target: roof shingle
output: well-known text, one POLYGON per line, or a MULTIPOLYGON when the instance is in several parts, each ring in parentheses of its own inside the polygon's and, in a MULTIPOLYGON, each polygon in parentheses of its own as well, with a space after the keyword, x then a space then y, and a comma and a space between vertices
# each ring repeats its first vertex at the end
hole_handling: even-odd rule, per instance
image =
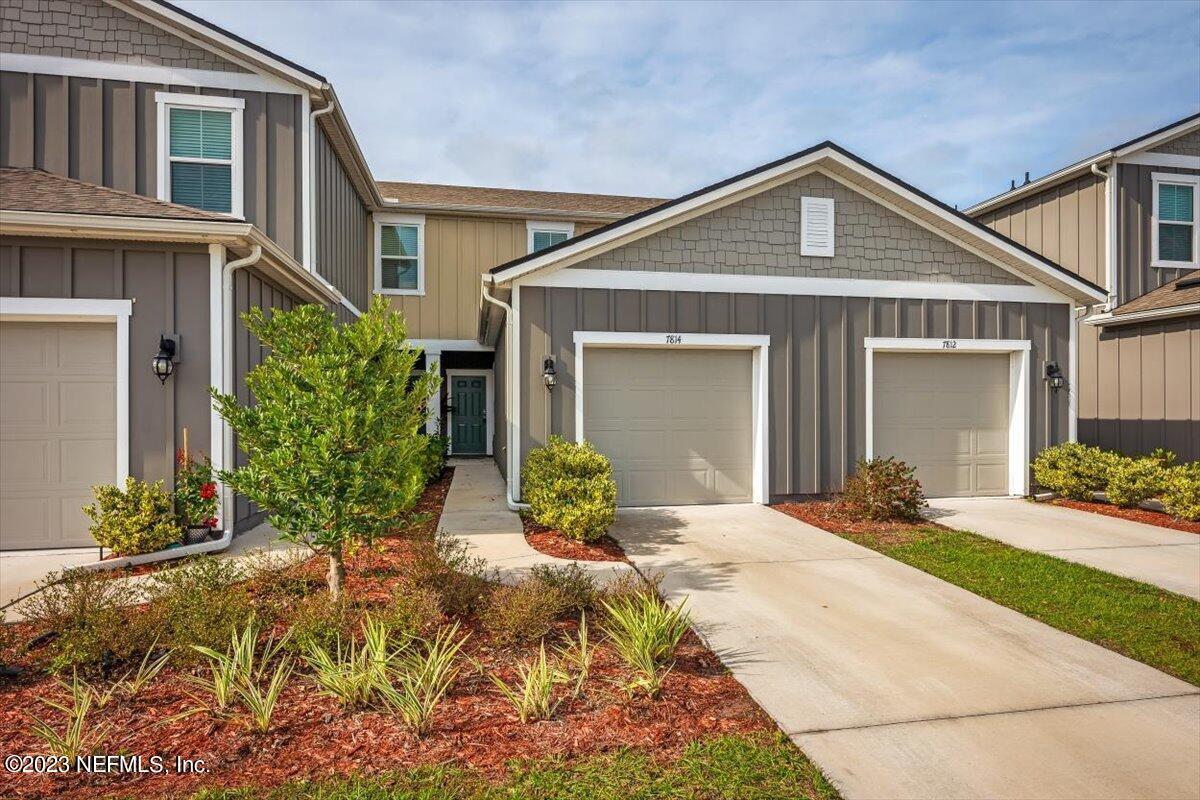
POLYGON ((576 214, 628 215, 640 212, 665 202, 664 199, 626 196, 527 190, 385 181, 381 181, 376 183, 384 200, 393 200, 405 205, 426 206, 458 206, 568 212, 576 214))
POLYGON ((99 215, 108 216, 230 222, 232 217, 146 197, 50 173, 40 169, 0 167, 0 210, 99 215))
POLYGON ((1111 313, 1114 318, 1140 312, 1153 311, 1200 303, 1200 271, 1192 271, 1152 291, 1131 300, 1115 308, 1111 313))

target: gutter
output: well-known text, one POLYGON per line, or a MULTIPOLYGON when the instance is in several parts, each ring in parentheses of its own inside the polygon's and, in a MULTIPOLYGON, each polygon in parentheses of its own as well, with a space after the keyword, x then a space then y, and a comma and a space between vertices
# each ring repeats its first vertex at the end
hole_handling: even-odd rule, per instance
POLYGON ((512 375, 518 352, 515 341, 516 313, 510 305, 496 298, 489 293, 489 284, 495 285, 494 277, 484 274, 481 283, 481 299, 501 309, 505 317, 505 365, 510 374, 505 379, 505 408, 508 419, 504 422, 507 426, 506 444, 509 467, 505 483, 506 487, 505 497, 508 508, 514 512, 529 508, 528 504, 519 503, 513 496, 513 478, 514 462, 513 453, 519 453, 519 443, 512 423, 516 382, 512 375))
POLYGON ((1120 314, 1109 312, 1093 315, 1083 320, 1088 325, 1103 327, 1109 327, 1126 324, 1200 314, 1200 303, 1193 303, 1184 305, 1120 314))
POLYGON ((409 203, 390 198, 383 198, 383 203, 375 210, 390 211, 401 211, 419 213, 437 213, 470 215, 511 217, 515 219, 533 218, 551 220, 556 218, 607 223, 623 219, 633 213, 571 211, 558 209, 545 209, 508 206, 496 206, 444 203, 409 203))

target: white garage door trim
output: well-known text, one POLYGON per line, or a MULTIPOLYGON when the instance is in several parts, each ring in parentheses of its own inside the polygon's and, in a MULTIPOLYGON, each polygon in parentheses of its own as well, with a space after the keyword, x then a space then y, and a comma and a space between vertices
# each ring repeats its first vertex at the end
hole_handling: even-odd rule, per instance
POLYGON ((24 298, 0 297, 0 321, 45 322, 78 321, 94 322, 115 321, 116 333, 116 440, 117 450, 115 483, 122 486, 129 474, 129 321, 132 312, 132 300, 58 298, 24 298))
POLYGON ((753 414, 752 498, 755 503, 766 504, 769 496, 767 485, 769 450, 767 415, 768 380, 770 335, 677 333, 663 332, 637 333, 594 331, 576 331, 574 335, 575 353, 575 428, 577 441, 584 441, 584 398, 585 354, 588 347, 602 346, 606 348, 709 349, 752 350, 751 386, 753 414))
POLYGON ((1009 442, 1008 490, 1010 495, 1021 496, 1028 494, 1030 401, 1029 369, 1031 342, 1027 340, 989 339, 919 339, 867 337, 863 341, 866 350, 865 383, 866 434, 865 453, 867 459, 873 458, 874 418, 874 404, 873 359, 875 352, 912 353, 1009 353, 1009 442))

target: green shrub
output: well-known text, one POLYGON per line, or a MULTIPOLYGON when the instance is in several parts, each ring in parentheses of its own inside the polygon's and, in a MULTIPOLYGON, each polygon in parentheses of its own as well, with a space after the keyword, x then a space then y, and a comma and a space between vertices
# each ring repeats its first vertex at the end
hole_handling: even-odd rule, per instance
POLYGON ((426 483, 432 482, 440 476, 445 466, 449 442, 446 436, 427 434, 421 436, 424 442, 423 448, 420 458, 421 469, 426 483))
POLYGON ((163 643, 173 647, 178 658, 195 659, 195 646, 218 648, 227 643, 232 632, 245 626, 256 611, 244 581, 245 575, 235 560, 201 556, 157 573, 148 590, 152 603, 147 612, 161 625, 163 643))
POLYGON ((492 574, 483 558, 469 555, 467 543, 440 530, 432 540, 415 542, 413 548, 413 560, 409 568, 408 579, 415 587, 428 589, 437 593, 442 611, 448 615, 467 615, 479 609, 490 591, 492 574))
POLYGON ((1178 518, 1190 521, 1200 521, 1200 460, 1171 468, 1167 473, 1164 483, 1164 490, 1162 501, 1167 512, 1178 518))
POLYGON ((1091 500, 1094 492, 1103 491, 1107 488, 1109 473, 1119 456, 1100 449, 1078 443, 1069 442, 1043 449, 1035 459, 1032 465, 1035 479, 1039 485, 1064 497, 1077 500, 1091 500))
POLYGON ((604 604, 606 619, 601 628, 620 657, 633 669, 634 676, 624 685, 629 694, 643 692, 651 697, 657 697, 665 678, 673 664, 673 655, 682 637, 690 627, 690 618, 685 609, 686 600, 677 607, 667 606, 655 595, 647 593, 618 599, 604 604))
POLYGON ((845 479, 841 503, 853 515, 881 521, 893 520, 913 521, 921 519, 920 509, 928 505, 919 481, 914 477, 915 468, 909 466, 904 462, 891 457, 857 461, 854 473, 845 479))
POLYGON ((1172 451, 1162 448, 1157 448, 1147 457, 1158 462, 1160 466, 1166 469, 1175 465, 1177 458, 1176 454, 1172 451))
POLYGON ((149 484, 132 477, 127 477, 124 491, 115 485, 104 485, 92 487, 97 502, 82 509, 92 521, 89 531, 98 544, 120 555, 134 555, 158 551, 181 539, 181 527, 175 514, 171 495, 165 491, 161 481, 149 484))
POLYGON ((531 578, 511 586, 501 586, 492 593, 481 614, 481 621, 492 637, 493 642, 501 647, 537 641, 549 632, 558 618, 570 608, 570 601, 559 589, 531 578))
POLYGON ((559 592, 566 602, 568 608, 577 611, 585 611, 594 605, 599 593, 594 578, 575 561, 563 566, 540 564, 534 565, 531 569, 531 580, 550 590, 559 592))
POLYGON ((336 648, 339 642, 351 639, 359 622, 358 608, 345 599, 331 602, 327 593, 322 590, 304 598, 296 604, 290 616, 291 626, 285 645, 290 651, 299 654, 309 653, 314 647, 329 650, 336 648))
POLYGON ((617 493, 608 458, 594 449, 590 443, 570 443, 558 436, 551 436, 547 445, 530 452, 522 472, 523 492, 533 517, 538 523, 557 530, 567 537, 582 541, 591 541, 603 535, 615 519, 617 493))
POLYGON ((628 570, 608 580, 599 592, 597 599, 598 608, 602 612, 607 605, 619 603, 627 599, 637 600, 646 595, 657 598, 659 594, 659 588, 664 576, 657 572, 643 575, 633 570, 628 570))
POLYGON ((1109 502, 1124 507, 1135 507, 1144 501, 1157 496, 1164 490, 1167 472, 1161 460, 1153 457, 1141 458, 1118 457, 1114 459, 1109 471, 1106 493, 1109 502))
POLYGON ((389 603, 375 615, 391 630, 410 636, 422 636, 435 630, 442 620, 440 597, 437 592, 427 587, 418 586, 406 579, 401 581, 394 587, 389 603))

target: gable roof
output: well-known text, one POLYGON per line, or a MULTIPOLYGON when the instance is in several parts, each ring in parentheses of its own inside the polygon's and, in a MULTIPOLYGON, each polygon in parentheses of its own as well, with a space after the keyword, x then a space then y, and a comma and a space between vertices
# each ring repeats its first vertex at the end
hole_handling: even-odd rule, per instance
POLYGON ((3 210, 145 218, 225 222, 236 221, 230 216, 184 206, 57 175, 40 169, 28 168, 0 167, 0 206, 3 210))
POLYGON ((541 269, 564 267, 685 219, 690 218, 764 190, 764 184, 790 181, 803 172, 818 167, 834 178, 907 215, 952 240, 967 244, 980 254, 1024 276, 1054 288, 1081 302, 1100 302, 1108 296, 1103 289, 859 157, 829 140, 634 214, 551 247, 504 263, 490 270, 492 283, 504 283, 541 269))
POLYGON ((664 199, 628 196, 451 185, 407 182, 381 181, 376 183, 385 202, 413 208, 507 212, 525 215, 568 215, 618 219, 663 204, 664 199))
POLYGON ((1092 166, 1145 149, 1185 133, 1192 128, 1200 129, 1200 111, 1146 133, 1012 189, 978 203, 965 209, 965 213, 974 216, 1005 205, 1030 194, 1035 193, 1076 177, 1090 170, 1092 166))

